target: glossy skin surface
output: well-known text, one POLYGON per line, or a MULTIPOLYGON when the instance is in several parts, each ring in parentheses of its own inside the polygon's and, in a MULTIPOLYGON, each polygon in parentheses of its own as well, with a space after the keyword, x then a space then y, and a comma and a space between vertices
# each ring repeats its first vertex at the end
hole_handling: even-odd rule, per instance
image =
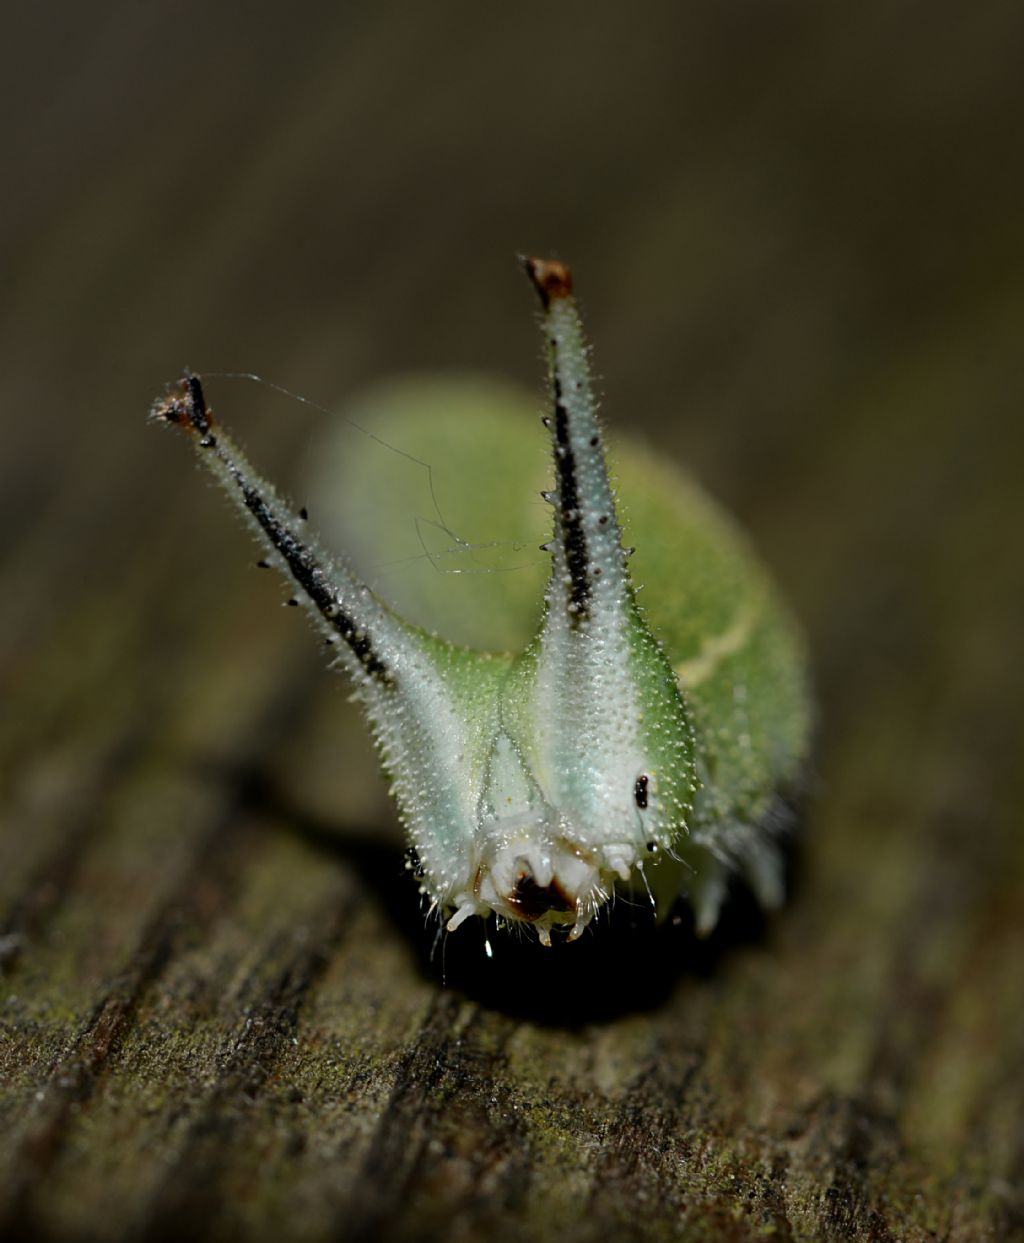
MULTIPOLYGON (((553 398, 547 424, 555 470, 543 493, 555 512, 542 605, 523 596, 536 575, 503 576, 503 619, 533 634, 518 655, 494 654, 454 643, 446 636, 444 576, 435 573, 413 623, 401 619, 342 562, 325 554, 211 418, 194 377, 156 409, 157 416, 190 432, 200 455, 246 514, 336 647, 369 719, 422 875, 423 888, 452 931, 474 915, 531 925, 546 945, 557 927, 577 938, 619 884, 646 886, 661 914, 685 890, 703 931, 714 927, 729 871, 740 870, 767 907, 782 901, 782 876, 776 832, 777 791, 796 782, 805 753, 808 725, 806 681, 799 641, 766 576, 728 520, 684 477, 640 449, 620 446, 615 471, 629 526, 627 543, 607 469, 602 429, 596 417, 586 347, 565 266, 530 259, 524 263, 542 302, 553 398), (633 581, 646 584, 641 610, 633 581)), ((448 438, 466 486, 499 471, 504 488, 533 472, 520 447, 525 428, 513 417, 482 420, 412 417, 384 432, 415 454, 417 434, 436 461, 448 438)), ((341 491, 358 493, 359 454, 337 466, 341 491)), ((365 518, 366 551, 373 560, 374 520, 365 518)))

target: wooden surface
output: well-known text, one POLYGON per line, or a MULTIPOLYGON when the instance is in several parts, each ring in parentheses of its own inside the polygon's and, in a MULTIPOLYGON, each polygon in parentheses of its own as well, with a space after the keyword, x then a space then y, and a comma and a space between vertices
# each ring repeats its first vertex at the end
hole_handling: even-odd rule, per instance
MULTIPOLYGON (((880 5, 541 6, 310 6, 287 16, 277 7, 106 4, 23 8, 9 25, 4 82, 4 415, 0 640, 0 1235, 30 1239, 745 1239, 998 1240, 1024 1237, 1024 1119, 1021 442, 1024 334, 1022 11, 1014 6, 880 5), (554 952, 456 937, 433 956, 386 801, 339 680, 323 675, 317 645, 178 444, 144 424, 147 404, 186 362, 201 370, 254 370, 331 405, 374 376, 429 367, 477 367, 538 383, 531 301, 510 259, 515 250, 556 251, 575 264, 611 415, 678 452, 751 529, 809 631, 820 695, 820 747, 791 906, 766 926, 739 899, 721 936, 698 946, 683 923, 656 936, 624 924, 554 952)), ((211 380, 211 400, 275 478, 295 482, 316 417, 263 387, 211 380)))

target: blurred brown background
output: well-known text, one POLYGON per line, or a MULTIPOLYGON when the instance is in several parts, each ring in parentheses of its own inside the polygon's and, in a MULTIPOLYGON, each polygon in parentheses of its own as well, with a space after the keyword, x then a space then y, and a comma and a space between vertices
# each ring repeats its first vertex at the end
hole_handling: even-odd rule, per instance
MULTIPOLYGON (((0 771, 0 1232, 34 1238, 155 1237, 187 1213, 198 1237, 515 1237, 546 1229, 586 1237, 1004 1238, 1024 1236, 1021 753, 1022 522, 1024 9, 1016 5, 779 3, 215 6, 184 3, 20 6, 4 18, 1 349, 4 371, 0 771), (805 624, 814 654, 822 723, 815 797, 795 902, 772 926, 704 950, 683 939, 641 964, 594 950, 573 990, 549 963, 471 964, 443 988, 395 851, 341 856, 322 839, 388 814, 309 635, 252 566, 252 550, 179 446, 144 423, 149 402, 182 368, 254 371, 331 406, 379 375, 434 367, 488 369, 540 389, 533 305, 512 260, 517 251, 556 253, 574 265, 610 414, 672 449, 750 528, 805 624), (626 987, 635 972, 658 983, 641 996, 626 987)), ((276 479, 291 480, 312 428, 309 412, 262 387, 215 380, 210 397, 276 479)))

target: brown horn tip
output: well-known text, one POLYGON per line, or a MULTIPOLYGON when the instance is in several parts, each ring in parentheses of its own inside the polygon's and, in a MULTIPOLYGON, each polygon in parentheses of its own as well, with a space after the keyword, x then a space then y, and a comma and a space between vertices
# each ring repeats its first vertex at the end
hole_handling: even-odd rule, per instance
POLYGON ((546 309, 553 300, 572 297, 572 277, 570 267, 559 260, 520 256, 520 262, 537 291, 543 305, 546 309))
POLYGON ((155 403, 151 412, 153 417, 202 436, 208 435, 213 422, 213 417, 206 404, 200 379, 197 375, 187 372, 173 391, 155 403))

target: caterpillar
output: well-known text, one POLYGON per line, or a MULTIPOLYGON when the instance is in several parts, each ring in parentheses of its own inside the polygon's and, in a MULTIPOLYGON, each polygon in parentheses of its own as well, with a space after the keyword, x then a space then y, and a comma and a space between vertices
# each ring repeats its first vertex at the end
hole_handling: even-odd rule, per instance
MULTIPOLYGON (((550 440, 552 475, 541 495, 552 509, 551 532, 541 550, 550 563, 531 636, 517 653, 481 651, 404 618, 354 573, 349 559, 328 551, 309 531, 305 511, 295 512, 252 466, 206 404, 200 377, 189 373, 152 407, 153 417, 186 433, 201 461, 241 511, 336 653, 369 722, 406 831, 424 893, 452 933, 475 916, 530 928, 547 947, 556 933, 576 941, 619 887, 645 888, 660 917, 685 893, 700 933, 714 929, 730 878, 737 873, 769 910, 784 900, 780 793, 796 788, 805 763, 810 723, 809 682, 802 638, 777 590, 737 527, 682 471, 637 444, 621 443, 615 451, 613 491, 603 428, 597 414, 588 352, 568 266, 558 261, 529 257, 521 262, 538 296, 549 368, 550 408, 542 419, 550 440), (642 563, 645 591, 639 604, 632 567, 642 563)), ((488 440, 493 471, 516 467, 488 440)), ((499 436, 520 437, 525 429, 514 419, 499 436)), ((475 430, 468 418, 461 437, 472 444, 475 430)))

